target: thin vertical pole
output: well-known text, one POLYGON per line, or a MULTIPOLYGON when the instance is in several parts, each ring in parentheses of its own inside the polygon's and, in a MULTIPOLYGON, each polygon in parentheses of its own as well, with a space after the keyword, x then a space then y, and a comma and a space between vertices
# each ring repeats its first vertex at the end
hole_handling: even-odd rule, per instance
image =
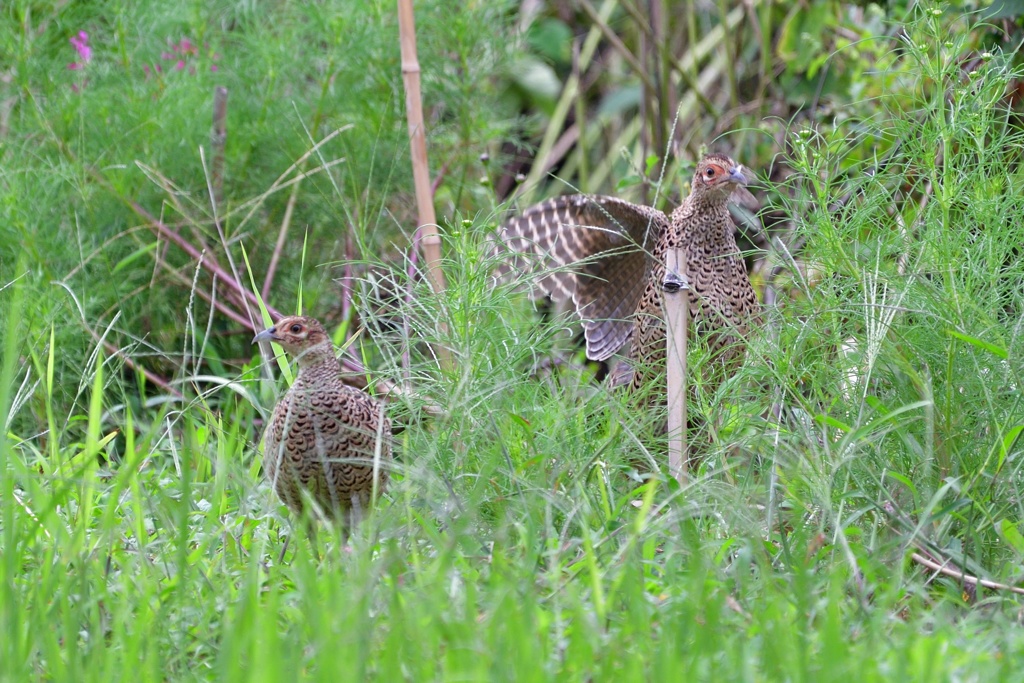
MULTIPOLYGON (((441 295, 446 290, 446 283, 441 264, 441 239, 438 232, 428 167, 425 133, 421 99, 420 70, 417 54, 415 24, 412 0, 398 0, 398 9, 401 55, 401 66, 405 88, 407 117, 414 185, 417 204, 419 225, 417 232, 431 286, 436 295, 441 295)), ((443 367, 450 367, 451 361, 447 348, 439 346, 435 351, 443 367)))
POLYGON ((687 422, 687 348, 689 305, 689 286, 678 249, 672 248, 666 253, 666 270, 662 285, 663 291, 663 308, 666 319, 666 349, 668 412, 668 454, 670 474, 682 485, 686 483, 688 463, 687 422))

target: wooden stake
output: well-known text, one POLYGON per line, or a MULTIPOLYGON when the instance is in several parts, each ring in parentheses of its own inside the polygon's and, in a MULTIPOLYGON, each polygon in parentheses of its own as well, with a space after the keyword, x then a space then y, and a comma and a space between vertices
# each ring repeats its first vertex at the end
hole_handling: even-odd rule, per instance
POLYGON ((668 408, 668 455, 670 472, 682 486, 686 482, 688 462, 687 427, 687 347, 689 308, 689 286, 678 249, 669 249, 666 255, 666 269, 662 285, 663 291, 663 308, 666 320, 666 349, 668 408))
MULTIPOLYGON (((428 166, 421 98, 420 71, 417 54, 415 27, 412 0, 398 0, 398 12, 403 80, 405 88, 408 127, 414 184, 417 203, 419 223, 417 231, 430 283, 435 294, 440 295, 446 290, 445 276, 441 267, 441 240, 438 233, 428 166)), ((439 346, 435 351, 444 369, 450 367, 451 359, 447 349, 439 346)))

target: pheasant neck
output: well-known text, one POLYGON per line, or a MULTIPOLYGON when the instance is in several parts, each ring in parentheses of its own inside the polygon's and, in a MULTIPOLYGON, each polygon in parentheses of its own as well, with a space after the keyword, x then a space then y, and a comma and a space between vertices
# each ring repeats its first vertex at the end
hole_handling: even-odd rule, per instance
POLYGON ((693 203, 691 216, 700 217, 695 221, 687 221, 688 225, 686 232, 690 233, 692 239, 714 245, 726 245, 731 241, 732 233, 732 223, 728 216, 728 195, 721 195, 717 193, 710 193, 699 198, 693 203))
POLYGON ((304 350, 296 355, 296 359, 300 372, 310 368, 321 366, 338 366, 338 361, 334 354, 333 347, 328 339, 323 342, 304 350))

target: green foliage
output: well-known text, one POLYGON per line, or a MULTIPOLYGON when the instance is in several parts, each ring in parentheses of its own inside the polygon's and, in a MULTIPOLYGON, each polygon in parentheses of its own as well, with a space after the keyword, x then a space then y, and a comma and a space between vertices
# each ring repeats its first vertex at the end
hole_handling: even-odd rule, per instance
POLYGON ((1024 368, 1019 361, 1021 295, 1019 246, 1024 239, 1019 220, 1021 130, 1001 97, 1020 76, 1009 55, 984 53, 977 69, 964 74, 957 56, 966 51, 967 32, 950 32, 938 13, 923 12, 889 66, 913 87, 877 100, 879 114, 851 136, 844 127, 799 131, 793 141, 793 175, 786 210, 797 217, 797 234, 806 240, 800 270, 792 270, 793 284, 803 294, 785 301, 780 345, 792 350, 773 371, 794 409, 789 432, 780 442, 787 461, 814 471, 818 486, 800 484, 803 509, 824 511, 823 528, 878 543, 891 535, 962 563, 971 573, 1004 572, 1015 582, 1020 556, 1015 544, 1020 470, 1017 440, 1024 417, 1019 386, 1024 368))
MULTIPOLYGON (((311 306, 334 299, 332 281, 342 273, 322 265, 405 245, 416 217, 403 193, 409 184, 408 147, 396 18, 393 4, 341 0, 323 5, 255 8, 243 3, 199 3, 184 9, 118 2, 65 6, 21 2, 4 8, 0 37, 16 64, 3 103, 4 138, 0 144, 0 269, 8 282, 19 250, 29 255, 33 329, 55 324, 63 355, 58 361, 59 388, 77 384, 89 331, 97 335, 117 317, 112 340, 120 348, 144 338, 159 351, 183 347, 187 334, 182 325, 182 299, 198 298, 197 319, 209 318, 209 308, 196 293, 211 295, 210 261, 230 262, 229 244, 245 243, 261 287, 284 222, 292 227, 280 250, 280 266, 268 302, 286 310, 300 286, 301 230, 318 261, 304 273, 311 306), (229 90, 223 203, 216 210, 224 236, 216 227, 210 198, 212 151, 210 136, 214 86, 229 90), (203 268, 155 233, 136 206, 161 220, 206 254, 203 268), (87 33, 88 60, 69 42, 87 33), (281 187, 281 173, 291 180, 305 170, 301 183, 281 187), (288 168, 323 140, 327 141, 295 169, 288 168)), ((444 2, 417 6, 426 109, 431 115, 432 159, 448 169, 448 209, 459 207, 468 176, 471 186, 480 174, 479 156, 509 125, 490 75, 501 68, 512 46, 478 30, 502 18, 506 6, 498 1, 450 10, 444 2)), ((216 336, 207 351, 221 359, 250 353, 246 338, 216 336)), ((144 364, 162 375, 173 375, 180 359, 162 354, 144 364)), ((228 334, 234 329, 215 316, 214 329, 228 334)))

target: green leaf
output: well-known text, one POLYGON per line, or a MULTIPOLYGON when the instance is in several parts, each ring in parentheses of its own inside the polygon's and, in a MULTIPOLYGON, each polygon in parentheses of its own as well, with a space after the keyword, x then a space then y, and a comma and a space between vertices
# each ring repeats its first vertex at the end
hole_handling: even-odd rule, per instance
MULTIPOLYGON (((260 309, 262 321, 265 327, 270 327, 273 322, 257 287, 253 277, 253 271, 251 266, 244 245, 240 244, 243 257, 250 280, 250 284, 260 309)), ((277 349, 276 358, 278 365, 282 375, 286 380, 288 386, 291 386, 293 379, 292 373, 285 355, 276 344, 272 344, 273 348, 277 349)))
POLYGON ((643 181, 638 175, 632 174, 627 176, 626 176, 619 180, 616 185, 616 189, 620 191, 639 184, 643 181))
POLYGON ((998 522, 997 528, 999 535, 1020 555, 1024 555, 1024 535, 1021 534, 1016 524, 1010 520, 1004 518, 998 522))
POLYGON ((888 408, 885 405, 879 398, 873 395, 867 395, 864 399, 868 406, 880 414, 885 415, 889 412, 888 408))
POLYGON ((845 433, 849 433, 852 429, 852 427, 829 415, 819 414, 815 418, 819 423, 839 429, 845 433))
POLYGON ((1005 461, 1024 428, 1024 425, 1016 425, 1009 430, 1004 437, 1000 445, 1000 455, 997 470, 1001 469, 1005 461))
POLYGON ((303 289, 302 285, 305 272, 305 263, 308 246, 308 241, 309 231, 307 226, 304 235, 301 256, 298 286, 297 299, 296 315, 303 315, 303 289))
POLYGON ((1000 346, 954 330, 948 329, 946 333, 953 337, 979 348, 986 350, 1001 359, 1008 359, 1008 353, 1006 349, 1000 346))
POLYGON ((510 78, 529 100, 549 113, 554 110, 554 105, 562 89, 562 83, 552 68, 547 64, 536 58, 528 56, 520 59, 511 65, 509 72, 510 78))
POLYGON ((1020 16, 1024 15, 1024 0, 994 0, 987 10, 983 10, 980 18, 986 21, 992 21, 1004 19, 1015 19, 1020 16))
POLYGON ((119 261, 111 270, 111 274, 115 274, 132 264, 141 257, 156 249, 159 243, 155 241, 135 251, 119 261))
POLYGON ((916 487, 910 478, 897 472, 890 471, 886 473, 886 477, 893 479, 901 483, 911 492, 915 499, 918 497, 918 492, 916 487))
POLYGON ((835 21, 830 3, 811 3, 810 8, 801 8, 794 4, 793 9, 783 22, 777 44, 777 54, 791 72, 804 72, 811 66, 813 61, 821 50, 822 38, 835 21))
POLYGON ((530 48, 536 53, 554 63, 568 65, 571 60, 571 50, 573 38, 573 32, 566 23, 556 18, 546 18, 532 24, 529 29, 526 38, 530 48))
POLYGON ((603 119, 610 119, 635 110, 640 106, 643 92, 640 84, 629 84, 612 90, 603 97, 597 109, 597 117, 603 119))
POLYGON ((652 174, 652 173, 656 168, 660 161, 660 159, 657 155, 651 154, 646 158, 645 163, 645 173, 649 178, 652 174))

